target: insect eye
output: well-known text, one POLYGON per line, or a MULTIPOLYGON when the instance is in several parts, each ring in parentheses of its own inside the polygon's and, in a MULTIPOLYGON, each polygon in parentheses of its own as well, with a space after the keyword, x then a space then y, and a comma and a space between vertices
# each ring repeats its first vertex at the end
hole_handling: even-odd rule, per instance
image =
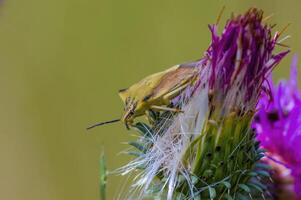
POLYGON ((147 101, 151 98, 152 94, 148 95, 143 98, 143 101, 147 101))

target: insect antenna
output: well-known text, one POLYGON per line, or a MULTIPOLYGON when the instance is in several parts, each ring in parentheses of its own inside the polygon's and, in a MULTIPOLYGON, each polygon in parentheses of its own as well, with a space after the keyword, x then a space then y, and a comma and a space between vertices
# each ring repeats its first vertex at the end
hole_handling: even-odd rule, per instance
POLYGON ((103 125, 113 123, 118 122, 122 119, 116 119, 114 120, 103 122, 98 123, 86 128, 88 130, 94 128, 98 126, 102 126, 103 125))

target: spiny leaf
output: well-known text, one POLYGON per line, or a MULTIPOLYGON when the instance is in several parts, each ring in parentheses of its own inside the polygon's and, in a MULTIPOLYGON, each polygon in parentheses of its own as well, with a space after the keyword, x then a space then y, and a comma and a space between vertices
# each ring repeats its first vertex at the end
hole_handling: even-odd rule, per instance
POLYGON ((186 179, 181 173, 178 177, 177 182, 178 185, 181 185, 185 180, 186 182, 186 179))
POLYGON ((248 175, 254 177, 258 175, 256 172, 252 171, 253 172, 249 172, 248 175))
POLYGON ((226 194, 225 197, 227 200, 233 200, 232 196, 228 194, 226 194))
POLYGON ((181 200, 185 199, 185 196, 181 193, 180 193, 176 196, 176 200, 181 200))
POLYGON ((149 126, 144 123, 140 122, 139 122, 135 124, 134 127, 142 136, 146 136, 148 137, 152 134, 152 130, 149 126))
POLYGON ((270 176, 269 172, 263 170, 259 170, 255 172, 260 175, 262 176, 269 177, 270 177, 270 176))
POLYGON ((106 167, 104 154, 102 154, 100 159, 99 166, 99 188, 100 196, 100 200, 105 200, 106 194, 106 186, 107 172, 106 167))
POLYGON ((199 195, 197 195, 193 197, 193 200, 201 200, 201 196, 199 195))
POLYGON ((238 186, 246 192, 249 193, 252 191, 250 189, 247 185, 243 184, 239 184, 238 186))
POLYGON ((152 122, 153 122, 157 121, 159 117, 159 113, 154 111, 150 109, 149 111, 148 109, 148 113, 150 118, 149 120, 152 122))
POLYGON ((254 145, 256 149, 258 149, 260 145, 260 142, 259 141, 255 141, 255 144, 254 145))
POLYGON ((257 154, 255 160, 256 161, 257 161, 264 157, 265 155, 261 153, 259 154, 257 154))
POLYGON ((194 185, 198 183, 199 179, 197 176, 192 175, 191 178, 192 185, 193 183, 194 185))
POLYGON ((147 193, 151 195, 157 193, 161 191, 161 190, 164 185, 163 183, 159 184, 153 184, 148 190, 147 188, 147 193))
POLYGON ((146 168, 147 167, 143 164, 139 165, 135 168, 141 170, 145 170, 146 168))
POLYGON ((130 155, 134 156, 139 157, 145 154, 142 153, 137 151, 128 151, 127 154, 130 155))
POLYGON ((256 152, 259 153, 264 153, 268 152, 264 149, 260 148, 261 149, 257 149, 256 152))
POLYGON ((209 192, 210 199, 214 199, 216 196, 216 190, 213 188, 209 186, 208 188, 209 192))
POLYGON ((261 162, 257 162, 255 165, 255 168, 259 168, 269 170, 271 169, 271 166, 267 164, 261 162))
POLYGON ((257 190, 262 193, 263 191, 261 187, 257 186, 257 185, 252 183, 248 183, 247 185, 257 190))
POLYGON ((128 143, 128 144, 136 148, 142 152, 146 152, 146 149, 144 145, 136 141, 131 141, 129 142, 128 143))
POLYGON ((186 199, 195 200, 202 200, 201 194, 200 193, 202 192, 197 192, 193 194, 190 194, 192 195, 188 197, 190 198, 185 197, 187 198, 182 199, 180 200, 184 200, 185 199, 186 200, 186 199))
POLYGON ((231 184, 227 181, 223 181, 222 184, 224 184, 226 188, 230 189, 231 188, 231 184))
POLYGON ((207 170, 205 170, 203 174, 204 177, 208 178, 212 176, 213 175, 213 171, 209 169, 207 170))
POLYGON ((240 193, 237 194, 238 200, 249 200, 248 196, 244 195, 240 193))
POLYGON ((267 189, 267 186, 263 184, 257 180, 252 180, 251 184, 252 183, 256 185, 262 189, 265 190, 267 189))

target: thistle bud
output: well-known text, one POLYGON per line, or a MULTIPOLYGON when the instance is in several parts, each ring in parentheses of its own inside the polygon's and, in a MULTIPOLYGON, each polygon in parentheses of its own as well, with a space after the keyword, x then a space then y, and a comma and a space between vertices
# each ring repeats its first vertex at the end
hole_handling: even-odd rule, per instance
POLYGON ((247 198, 258 195, 261 197, 265 195, 265 186, 260 183, 261 176, 269 176, 265 165, 257 162, 263 157, 263 151, 259 149, 259 144, 255 139, 255 135, 250 126, 260 94, 264 91, 269 91, 264 86, 267 77, 274 68, 289 51, 273 54, 279 35, 278 31, 272 38, 271 33, 271 27, 262 23, 263 11, 251 7, 245 14, 232 17, 226 24, 220 37, 217 33, 217 25, 209 26, 212 36, 211 45, 199 61, 186 66, 199 68, 199 76, 195 82, 172 101, 173 106, 177 107, 185 112, 177 114, 170 112, 157 113, 150 111, 150 125, 140 122, 135 125, 136 129, 141 133, 139 140, 130 143, 140 151, 134 154, 138 156, 120 170, 125 174, 141 169, 134 179, 133 191, 129 197, 136 198, 142 198, 150 195, 170 200, 174 198, 181 199, 220 199, 224 198, 233 199, 247 198))

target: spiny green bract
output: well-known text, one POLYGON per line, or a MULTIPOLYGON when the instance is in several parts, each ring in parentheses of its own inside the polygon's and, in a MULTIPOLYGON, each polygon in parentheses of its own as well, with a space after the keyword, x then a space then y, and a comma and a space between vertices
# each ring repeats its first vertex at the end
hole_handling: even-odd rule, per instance
MULTIPOLYGON (((269 199, 266 192, 267 188, 262 181, 269 178, 269 166, 259 161, 264 155, 264 150, 259 148, 259 144, 255 139, 254 131, 249 128, 249 124, 252 114, 246 115, 242 117, 233 114, 222 122, 207 122, 206 130, 197 138, 193 140, 182 159, 185 166, 189 170, 189 174, 191 182, 187 183, 187 179, 180 174, 178 176, 174 198, 177 199, 238 199, 263 199, 265 194, 269 199), (223 131, 218 141, 216 139, 219 131, 223 131), (194 188, 193 194, 191 194, 190 188, 194 188)), ((131 155, 143 157, 148 150, 153 145, 151 141, 154 134, 152 128, 145 123, 138 122, 135 127, 142 137, 139 141, 129 142, 129 144, 135 147, 136 151, 129 152, 131 155)), ((163 192, 166 180, 164 174, 158 174, 152 185, 147 192, 149 196, 164 199, 166 194, 163 192)), ((157 116, 153 115, 152 121, 156 122, 161 118, 157 112, 157 116)), ((140 166, 138 170, 143 170, 145 166, 140 166)))

